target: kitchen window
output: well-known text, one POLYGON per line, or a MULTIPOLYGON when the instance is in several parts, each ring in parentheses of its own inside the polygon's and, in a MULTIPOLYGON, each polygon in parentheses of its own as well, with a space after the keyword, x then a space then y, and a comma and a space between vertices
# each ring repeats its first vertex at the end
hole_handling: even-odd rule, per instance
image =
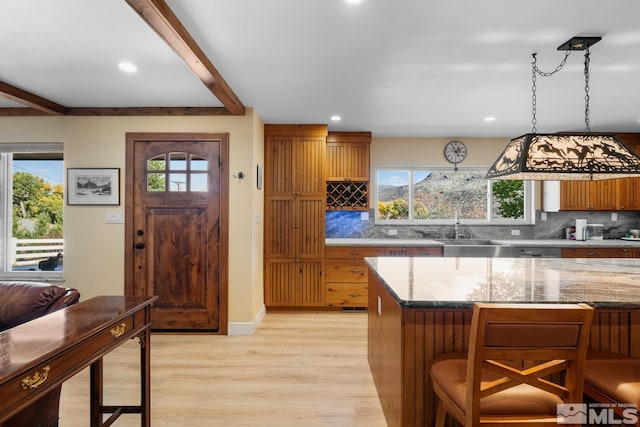
POLYGON ((54 280, 62 277, 64 250, 63 227, 64 194, 63 177, 63 143, 5 143, 0 145, 0 276, 7 278, 29 278, 54 280))
POLYGON ((529 181, 485 180, 486 168, 461 168, 456 172, 448 168, 381 168, 376 170, 376 223, 401 224, 449 224, 457 219, 462 223, 469 224, 529 224, 533 222, 532 203, 532 185, 529 181))

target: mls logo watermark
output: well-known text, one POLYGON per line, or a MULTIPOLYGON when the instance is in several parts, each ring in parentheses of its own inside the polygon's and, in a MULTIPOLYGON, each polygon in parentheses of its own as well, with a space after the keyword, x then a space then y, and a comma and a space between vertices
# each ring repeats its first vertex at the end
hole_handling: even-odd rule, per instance
POLYGON ((557 424, 577 424, 600 425, 635 425, 638 421, 638 408, 633 404, 579 403, 574 404, 557 404, 557 424))

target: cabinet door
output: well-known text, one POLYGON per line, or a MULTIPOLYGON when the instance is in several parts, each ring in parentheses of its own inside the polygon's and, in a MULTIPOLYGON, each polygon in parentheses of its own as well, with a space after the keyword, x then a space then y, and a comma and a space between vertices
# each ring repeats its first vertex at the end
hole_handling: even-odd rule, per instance
POLYGON ((276 196, 292 196, 294 191, 293 173, 294 175, 293 150, 293 145, 295 141, 295 137, 289 136, 271 136, 266 138, 265 151, 265 171, 267 172, 264 177, 265 197, 276 196))
POLYGON ((295 285, 296 305, 303 306, 321 306, 325 305, 325 287, 322 275, 324 260, 299 260, 296 264, 296 270, 297 279, 295 285))
POLYGON ((601 180, 597 181, 588 182, 590 191, 589 195, 590 209, 593 210, 615 210, 617 205, 616 200, 616 188, 617 190, 616 180, 601 180))
POLYGON ((324 197, 326 192, 324 165, 326 146, 325 138, 317 137, 299 137, 294 147, 294 183, 293 188, 296 195, 303 195, 320 197, 324 197))
POLYGON ((296 262, 293 260, 266 260, 265 263, 264 285, 265 303, 266 306, 291 306, 295 305, 296 297, 295 293, 298 276, 296 268, 296 262))
POLYGON ((350 181, 369 181, 370 175, 369 163, 370 161, 370 144, 364 143, 349 143, 347 147, 348 171, 348 177, 350 181))
POLYGON ((589 182, 585 181, 560 181, 560 210, 589 210, 589 182))
POLYGON ((293 259, 296 255, 296 232, 297 219, 295 213, 295 198, 292 196, 284 196, 282 197, 272 197, 267 199, 265 203, 266 207, 264 215, 265 220, 265 224, 264 228, 265 232, 264 245, 265 257, 282 259, 286 258, 293 259))
POLYGON ((348 174, 348 165, 346 144, 340 143, 328 142, 326 146, 327 156, 326 154, 327 166, 327 181, 346 181, 348 174))
POLYGON ((617 180, 617 210, 640 210, 640 197, 639 190, 640 178, 625 178, 617 180))
POLYGON ((325 201, 323 197, 310 197, 296 196, 295 208, 296 216, 294 231, 295 244, 295 256, 298 258, 324 258, 325 240, 325 223, 324 219, 325 205, 325 201))

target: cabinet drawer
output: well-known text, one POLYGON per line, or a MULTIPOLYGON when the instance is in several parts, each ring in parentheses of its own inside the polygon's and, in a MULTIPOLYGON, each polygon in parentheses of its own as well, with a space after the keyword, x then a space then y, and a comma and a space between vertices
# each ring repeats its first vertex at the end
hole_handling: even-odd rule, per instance
POLYGON ((325 257, 328 258, 348 258, 361 259, 367 257, 385 256, 385 247, 348 247, 326 246, 325 257))
POLYGON ((337 307, 366 307, 368 302, 367 297, 368 293, 367 288, 367 284, 347 283, 327 283, 326 292, 326 302, 328 306, 337 307))
POLYGON ((637 257, 637 250, 631 250, 628 248, 562 248, 562 258, 614 258, 637 257))
POLYGON ((359 282, 364 283, 368 281, 368 268, 366 264, 363 260, 354 260, 346 259, 340 260, 328 259, 326 262, 326 282, 359 282))

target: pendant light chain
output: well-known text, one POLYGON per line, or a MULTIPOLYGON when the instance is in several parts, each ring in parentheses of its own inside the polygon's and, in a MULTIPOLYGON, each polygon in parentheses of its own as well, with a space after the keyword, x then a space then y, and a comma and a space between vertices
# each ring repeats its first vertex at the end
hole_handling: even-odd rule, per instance
MULTIPOLYGON (((547 77, 551 76, 559 71, 564 67, 571 52, 571 50, 567 50, 564 58, 554 71, 549 72, 545 72, 541 70, 537 67, 537 53, 532 54, 533 59, 532 63, 532 133, 534 134, 538 132, 536 127, 537 121, 536 115, 537 111, 537 99, 536 95, 537 85, 537 76, 538 74, 543 77, 547 77)), ((585 67, 587 66, 585 63, 585 67)))
POLYGON ((589 111, 590 113, 589 104, 590 99, 589 90, 590 90, 589 83, 589 79, 590 75, 589 73, 590 53, 588 47, 585 51, 584 71, 585 81, 585 134, 590 134, 590 128, 589 111))

